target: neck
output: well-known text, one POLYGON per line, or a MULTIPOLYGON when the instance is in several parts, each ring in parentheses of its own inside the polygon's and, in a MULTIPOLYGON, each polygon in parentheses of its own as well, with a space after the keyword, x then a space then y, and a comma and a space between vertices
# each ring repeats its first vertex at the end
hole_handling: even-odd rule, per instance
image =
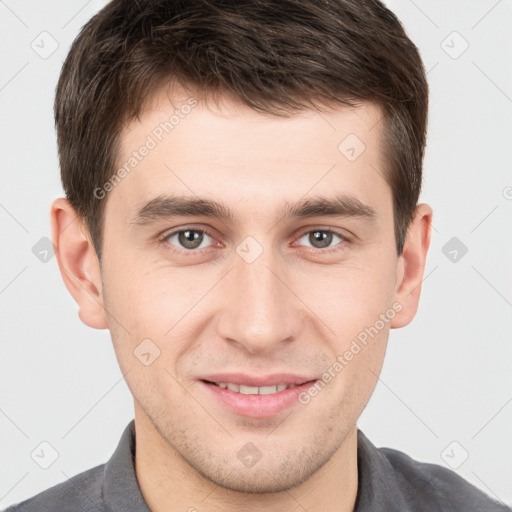
POLYGON ((295 487, 281 492, 265 493, 246 493, 224 488, 204 477, 188 464, 173 448, 168 445, 146 416, 136 409, 135 420, 136 440, 135 471, 142 494, 151 512, 164 512, 191 511, 212 512, 220 509, 226 512, 243 510, 247 512, 265 511, 320 510, 328 512, 353 512, 358 488, 357 455, 357 431, 355 425, 333 456, 315 473, 307 480, 295 487))

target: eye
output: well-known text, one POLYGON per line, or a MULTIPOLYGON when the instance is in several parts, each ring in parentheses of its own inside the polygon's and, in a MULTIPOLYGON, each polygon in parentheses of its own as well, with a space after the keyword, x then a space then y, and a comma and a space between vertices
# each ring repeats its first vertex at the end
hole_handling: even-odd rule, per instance
MULTIPOLYGON (((180 250, 187 252, 194 252, 209 247, 214 239, 212 235, 206 230, 189 227, 189 228, 174 231, 164 236, 161 240, 168 243, 179 251, 180 250)), ((298 244, 307 246, 317 250, 321 250, 333 248, 348 240, 345 236, 328 229, 315 229, 304 233, 297 240, 298 244)))
POLYGON ((197 229, 191 229, 187 229, 176 231, 165 236, 164 240, 177 247, 180 249, 191 250, 201 249, 210 245, 212 237, 206 231, 197 229))
POLYGON ((307 243, 304 245, 311 247, 315 249, 323 249, 331 247, 331 243, 337 238, 340 243, 346 240, 342 235, 330 230, 317 229, 308 232, 302 235, 298 240, 305 239, 307 243))

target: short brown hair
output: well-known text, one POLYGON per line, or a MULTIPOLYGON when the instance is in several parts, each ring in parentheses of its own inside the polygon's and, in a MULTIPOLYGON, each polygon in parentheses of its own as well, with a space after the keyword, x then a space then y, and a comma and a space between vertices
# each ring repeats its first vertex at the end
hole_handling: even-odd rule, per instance
POLYGON ((373 101, 381 107, 383 114, 387 179, 392 189, 397 253, 401 254, 407 231, 419 198, 427 124, 428 88, 424 69, 418 50, 408 37, 396 16, 377 0, 113 0, 88 22, 77 37, 64 63, 56 91, 55 114, 62 181, 67 198, 88 227, 97 253, 100 258, 104 203, 92 192, 110 179, 115 171, 120 142, 119 135, 126 123, 137 117, 158 87, 174 81, 208 95, 227 94, 237 98, 255 110, 276 115, 291 115, 305 108, 314 108, 331 103, 356 106, 363 101, 373 101))

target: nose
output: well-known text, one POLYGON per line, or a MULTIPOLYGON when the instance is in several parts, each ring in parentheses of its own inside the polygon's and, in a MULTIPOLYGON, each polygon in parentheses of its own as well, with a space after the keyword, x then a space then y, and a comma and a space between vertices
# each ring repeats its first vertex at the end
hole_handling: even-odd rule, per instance
POLYGON ((304 305, 294 293, 283 262, 279 262, 277 258, 265 252, 255 261, 249 264, 241 258, 235 258, 235 267, 224 282, 223 296, 226 297, 217 322, 218 335, 226 340, 237 344, 253 355, 261 355, 280 349, 287 343, 297 339, 302 330, 304 318, 304 305))

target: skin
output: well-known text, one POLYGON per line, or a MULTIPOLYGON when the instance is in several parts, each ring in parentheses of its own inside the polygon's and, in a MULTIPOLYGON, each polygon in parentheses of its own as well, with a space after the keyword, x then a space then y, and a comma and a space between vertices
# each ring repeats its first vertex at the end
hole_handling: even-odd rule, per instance
MULTIPOLYGON (((400 257, 395 251, 391 189, 385 179, 379 107, 366 102, 354 110, 339 106, 328 112, 305 111, 287 118, 263 115, 225 96, 216 106, 201 102, 106 196, 102 261, 98 262, 87 228, 63 197, 55 201, 51 210, 53 239, 64 282, 79 306, 79 318, 91 327, 110 330, 118 361, 134 398, 136 439, 136 473, 143 495, 152 511, 196 510, 294 510, 353 511, 357 493, 357 421, 374 390, 383 361, 390 329, 407 325, 416 314, 430 237, 432 210, 428 205, 419 204, 400 257), (396 304, 401 310, 307 405, 297 403, 276 416, 260 419, 237 416, 209 397, 197 379, 210 373, 233 372, 260 375, 288 372, 320 378, 360 333, 396 304), (133 222, 140 207, 161 194, 177 194, 219 200, 233 211, 232 221, 203 216, 163 218, 141 224, 133 222), (279 213, 284 203, 320 196, 330 198, 337 194, 352 196, 376 211, 372 219, 359 216, 283 218, 279 213), (164 238, 176 229, 208 229, 199 250, 181 246, 178 237, 164 238), (337 149, 341 141, 352 132, 367 146, 355 161, 350 161, 337 149), (160 355, 147 367, 133 354, 137 346, 148 337, 158 348, 160 355), (264 251, 250 264, 235 251, 247 236, 253 237, 264 251), (236 454, 247 442, 253 443, 263 456, 252 468, 243 466, 236 454), (338 233, 324 249, 309 233, 322 229, 338 233)), ((139 120, 130 123, 123 132, 120 166, 154 129, 190 96, 173 92, 173 104, 161 90, 139 120)))

